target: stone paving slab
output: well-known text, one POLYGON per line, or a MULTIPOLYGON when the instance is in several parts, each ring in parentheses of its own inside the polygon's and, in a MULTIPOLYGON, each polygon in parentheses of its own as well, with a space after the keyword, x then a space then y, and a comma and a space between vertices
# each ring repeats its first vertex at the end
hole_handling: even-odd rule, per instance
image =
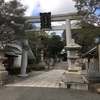
MULTIPOLYGON (((52 71, 45 72, 36 76, 31 77, 25 80, 21 81, 19 80, 18 82, 18 78, 17 76, 17 81, 16 83, 16 78, 15 77, 15 82, 13 83, 11 83, 4 86, 19 86, 24 87, 22 86, 31 87, 50 87, 48 88, 52 87, 56 87, 56 89, 59 85, 59 82, 62 80, 60 80, 62 76, 65 71, 66 70, 50 70, 52 71)), ((20 77, 19 78, 20 80, 20 77)))

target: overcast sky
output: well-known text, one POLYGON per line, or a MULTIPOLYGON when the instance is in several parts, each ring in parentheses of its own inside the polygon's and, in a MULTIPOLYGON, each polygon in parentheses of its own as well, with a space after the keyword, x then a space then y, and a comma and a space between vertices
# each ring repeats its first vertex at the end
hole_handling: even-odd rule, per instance
MULTIPOLYGON (((34 16, 38 16, 40 12, 51 12, 51 14, 59 14, 66 13, 75 12, 76 10, 74 6, 74 2, 71 0, 18 0, 22 2, 22 4, 28 6, 28 8, 26 12, 26 15, 29 16, 33 15, 34 16)), ((10 0, 6 0, 4 1, 8 1, 10 0)))
MULTIPOLYGON (((18 0, 21 1, 22 4, 28 6, 28 8, 25 14, 25 16, 39 16, 39 13, 42 12, 42 13, 45 12, 51 12, 52 15, 57 14, 63 14, 67 13, 76 12, 76 10, 74 6, 76 4, 72 1, 74 0, 18 0)), ((61 34, 62 31, 59 31, 56 33, 61 34)), ((10 0, 6 0, 4 1, 8 1, 10 0)), ((58 24, 60 23, 55 23, 58 24)))
POLYGON ((28 5, 28 11, 27 9, 26 15, 31 15, 36 16, 41 12, 51 12, 51 14, 57 14, 66 13, 75 12, 76 10, 74 6, 74 2, 71 0, 22 0, 22 2, 24 5, 28 5))

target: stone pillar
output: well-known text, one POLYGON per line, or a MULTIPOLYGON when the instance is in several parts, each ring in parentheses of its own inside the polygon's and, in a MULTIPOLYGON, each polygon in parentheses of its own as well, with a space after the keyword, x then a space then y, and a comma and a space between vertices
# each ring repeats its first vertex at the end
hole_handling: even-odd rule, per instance
MULTIPOLYGON (((70 19, 66 19, 66 45, 70 44, 71 40, 71 36, 72 38, 71 33, 71 28, 70 19)), ((71 62, 69 58, 67 61, 68 63, 68 67, 71 66, 71 62)), ((67 57, 70 56, 70 51, 68 49, 67 53, 67 57)))
MULTIPOLYGON (((28 53, 28 49, 27 51, 25 48, 22 48, 22 54, 21 67, 20 74, 17 76, 24 77, 28 76, 28 74, 26 74, 27 65, 28 55, 27 57, 28 53)), ((26 39, 25 38, 24 43, 27 47, 28 45, 28 40, 26 39)))
POLYGON ((99 77, 100 75, 100 43, 98 47, 98 51, 99 63, 99 77))

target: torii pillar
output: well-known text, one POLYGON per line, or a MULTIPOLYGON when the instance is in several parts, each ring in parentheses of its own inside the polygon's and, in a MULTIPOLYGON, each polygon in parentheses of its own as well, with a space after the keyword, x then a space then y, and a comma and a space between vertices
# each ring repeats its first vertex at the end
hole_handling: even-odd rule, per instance
MULTIPOLYGON (((28 51, 26 50, 22 47, 22 56, 21 67, 20 74, 17 76, 21 77, 25 77, 29 75, 27 74, 26 73, 27 65, 28 61, 26 60, 28 60, 28 56, 26 55, 28 55, 28 51)), ((24 41, 23 41, 25 45, 28 45, 28 39, 24 39, 24 41)))
MULTIPOLYGON (((66 45, 70 44, 71 42, 72 35, 71 34, 71 28, 70 19, 66 19, 66 45)), ((70 59, 67 59, 68 67, 71 66, 71 62, 70 59)), ((67 51, 67 57, 70 55, 70 51, 67 51)))

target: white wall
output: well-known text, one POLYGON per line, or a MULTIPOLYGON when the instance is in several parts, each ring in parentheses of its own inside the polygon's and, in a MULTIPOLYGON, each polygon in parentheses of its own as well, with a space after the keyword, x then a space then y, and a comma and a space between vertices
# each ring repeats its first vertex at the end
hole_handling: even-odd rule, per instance
POLYGON ((19 67, 21 67, 21 56, 23 55, 18 55, 18 57, 14 57, 14 66, 19 67))

